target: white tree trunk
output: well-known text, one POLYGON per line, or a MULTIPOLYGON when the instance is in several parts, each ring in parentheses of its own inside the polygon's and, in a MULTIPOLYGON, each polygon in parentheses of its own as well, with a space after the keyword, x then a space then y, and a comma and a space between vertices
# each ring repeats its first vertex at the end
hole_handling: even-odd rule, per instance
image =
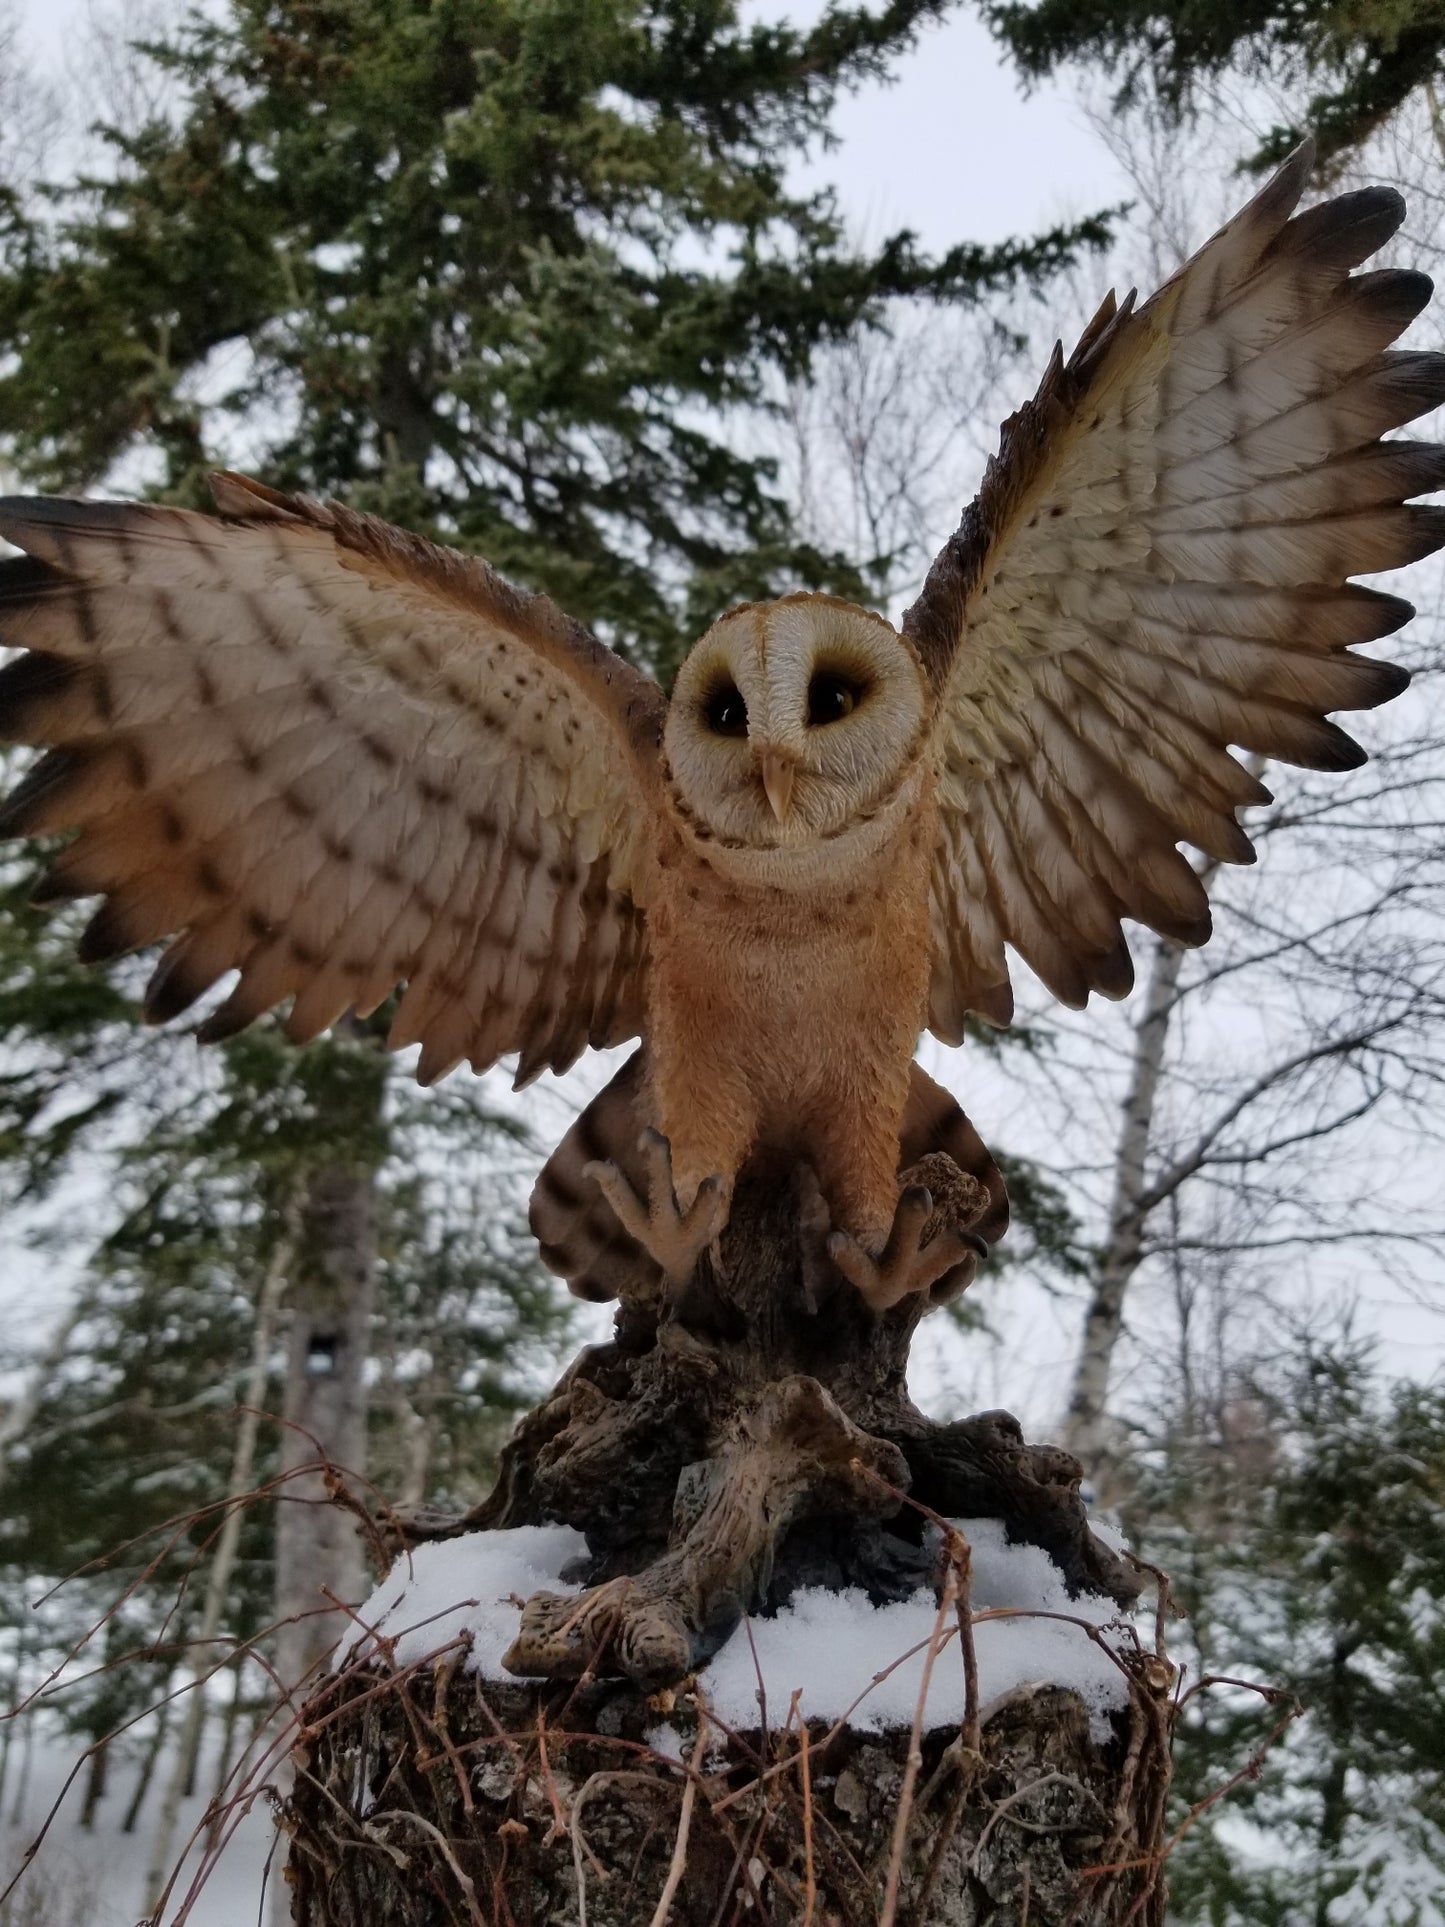
MULTIPOLYGON (((330 1498, 327 1471, 343 1472, 352 1490, 364 1472, 366 1437, 366 1379, 376 1254, 374 1171, 331 1167, 314 1173, 308 1184, 293 1283, 276 1538, 276 1634, 270 1651, 279 1686, 291 1696, 280 1717, 286 1723, 350 1621, 334 1600, 358 1606, 369 1588, 355 1516, 330 1498)), ((271 1906, 273 1927, 283 1927, 292 1918, 289 1881, 275 1881, 271 1906)), ((271 1775, 285 1788, 290 1773, 271 1775)))
POLYGON ((1142 1257, 1148 1163, 1159 1082, 1184 953, 1180 947, 1160 938, 1155 946, 1144 1011, 1137 1028, 1129 1089, 1125 1100, 1106 1243, 1095 1273, 1066 1421, 1065 1443, 1097 1481, 1105 1478, 1112 1462, 1107 1407, 1111 1367, 1122 1328, 1126 1292, 1142 1257))
MULTIPOLYGON (((1123 1329, 1125 1298, 1143 1255, 1148 1216, 1197 1166, 1187 1158, 1163 1181, 1150 1184, 1149 1169, 1159 1088, 1185 953, 1181 947, 1160 937, 1155 943, 1144 1011, 1138 1025, 1115 1167, 1115 1182, 1103 1251, 1096 1268, 1065 1425, 1064 1444, 1085 1465, 1099 1496, 1106 1496, 1117 1458, 1107 1409, 1113 1358, 1123 1329)), ((1221 864, 1210 857, 1195 865, 1200 883, 1208 893, 1221 864)), ((1256 780, 1263 775, 1267 759, 1253 753, 1244 759, 1244 767, 1256 780)))
POLYGON ((366 1435, 366 1369, 375 1266, 374 1173, 333 1167, 316 1173, 309 1183, 293 1283, 276 1546, 276 1638, 272 1652, 282 1684, 294 1694, 345 1629, 345 1614, 328 1604, 328 1595, 356 1605, 368 1588, 355 1518, 328 1501, 327 1467, 348 1474, 352 1484, 364 1474, 366 1435))
POLYGON ((277 1243, 259 1292, 250 1361, 244 1387, 227 1491, 231 1506, 223 1523, 210 1566, 200 1622, 195 1639, 196 1679, 187 1702, 185 1721, 153 1838, 146 1887, 153 1911, 170 1874, 177 1822, 186 1789, 193 1784, 208 1704, 204 1683, 220 1658, 215 1645, 224 1618, 239 1542, 245 1506, 241 1503, 253 1483, 259 1411, 264 1397, 280 1302, 294 1253, 292 1238, 284 1234, 277 1243))

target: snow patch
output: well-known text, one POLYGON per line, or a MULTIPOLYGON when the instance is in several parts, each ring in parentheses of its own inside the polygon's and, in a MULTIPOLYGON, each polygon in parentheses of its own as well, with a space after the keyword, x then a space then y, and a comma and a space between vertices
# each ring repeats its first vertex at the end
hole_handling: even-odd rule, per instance
MULTIPOLYGON (((516 1635, 520 1602, 539 1588, 569 1595, 582 1589, 559 1578, 570 1561, 588 1554, 584 1535, 561 1524, 484 1532, 422 1545, 400 1559, 357 1615, 374 1636, 393 1643, 394 1663, 400 1668, 425 1660, 466 1635, 471 1642, 468 1668, 490 1678, 506 1677, 500 1661, 516 1635)), ((375 1642, 364 1637, 337 1661, 350 1663, 375 1642)))
MULTIPOLYGON (((821 1721, 846 1717, 860 1731, 909 1726, 918 1704, 929 1645, 938 1621, 937 1601, 925 1590, 902 1602, 874 1608, 862 1592, 803 1589, 781 1613, 740 1628, 699 1676, 699 1684, 719 1719, 734 1728, 758 1727, 760 1686, 772 1724, 784 1719, 796 1690, 805 1716, 821 1721)), ((1126 1676, 1085 1626, 1113 1629, 1112 1644, 1130 1636, 1115 1601, 1104 1597, 1069 1598, 1060 1571, 1039 1547, 1009 1545, 1001 1521, 957 1520, 972 1549, 974 1633, 981 1708, 985 1714, 1011 1694, 1043 1685, 1073 1688, 1086 1702, 1096 1742, 1110 1737, 1109 1714, 1127 1704, 1126 1676)), ((500 1658, 517 1633, 520 1600, 539 1588, 565 1593, 581 1590, 560 1580, 561 1571, 586 1551, 583 1535, 563 1526, 491 1531, 419 1547, 401 1561, 361 1610, 361 1621, 391 1642, 397 1665, 415 1664, 465 1636, 471 1641, 467 1667, 487 1678, 506 1678, 500 1658)), ((964 1713, 963 1669, 952 1616, 933 1666, 925 1714, 925 1727, 958 1726, 964 1713)), ((374 1642, 364 1639, 351 1646, 347 1661, 364 1658, 374 1642)))
POLYGON ((682 1763, 684 1747, 683 1737, 671 1723, 664 1723, 645 1732, 644 1739, 648 1747, 660 1757, 682 1763))

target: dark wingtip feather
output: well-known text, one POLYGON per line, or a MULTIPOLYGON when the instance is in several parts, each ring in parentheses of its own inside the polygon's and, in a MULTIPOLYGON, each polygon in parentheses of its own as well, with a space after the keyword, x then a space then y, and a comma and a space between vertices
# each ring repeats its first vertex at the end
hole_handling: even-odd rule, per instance
POLYGON ((1349 660, 1359 665, 1362 672, 1359 689, 1349 707, 1367 709, 1377 707, 1401 694, 1412 682, 1411 672, 1398 664, 1350 655, 1349 660))
POLYGON ((125 917, 113 899, 106 899, 90 920, 77 943, 77 956, 83 964, 97 964, 111 961, 139 947, 131 935, 125 917))
POLYGON ((161 958, 147 986, 143 1003, 143 1017, 148 1024, 159 1025, 183 1013, 202 996, 214 980, 188 973, 188 959, 183 944, 174 946, 161 958))
POLYGON ((49 807, 79 774, 88 752, 78 748, 68 747, 49 750, 0 803, 0 838, 12 838, 34 834, 49 807))
POLYGON ((1275 250, 1305 256, 1312 265, 1345 271, 1356 266, 1383 247, 1403 223, 1406 210, 1403 198, 1393 187, 1368 187, 1335 196, 1294 216, 1275 243, 1275 250))
POLYGON ((1195 916, 1167 912, 1151 906, 1147 920, 1151 926, 1164 936, 1185 948, 1200 948, 1208 942, 1212 934, 1212 912, 1207 908, 1195 916))
POLYGON ((1415 605, 1404 598, 1361 585, 1352 584, 1347 586, 1355 608, 1367 619, 1351 640, 1364 643, 1382 639, 1396 632, 1415 617, 1415 605))
POLYGON ((1395 491, 1394 499, 1405 501, 1413 497, 1435 493, 1445 488, 1445 444, 1399 440, 1387 440, 1375 445, 1374 454, 1390 477, 1395 491))
POLYGON ((1311 136, 1306 136, 1289 154, 1236 218, 1243 220, 1249 218, 1283 221, 1297 204, 1306 189, 1314 169, 1316 157, 1315 142, 1311 136))
POLYGON ((48 562, 26 554, 0 558, 0 642, 4 641, 3 628, 5 604, 25 605, 57 591, 74 592, 74 581, 48 562))
POLYGON ((232 1008, 229 999, 196 1027, 195 1035, 199 1042, 206 1045, 222 1043, 241 1033, 255 1021, 254 1017, 232 1008))
POLYGON ((1121 930, 1117 939, 1111 949, 1089 960, 1088 968, 1091 987, 1100 994, 1116 1002, 1127 996, 1134 986, 1135 976, 1133 961, 1126 939, 1121 930))
POLYGON ((58 864, 46 870, 30 890, 29 899, 32 906, 42 908, 72 902, 96 893, 92 887, 78 880, 58 864))
POLYGON ((1430 275, 1418 269, 1379 269, 1358 276, 1354 283, 1360 294, 1377 313, 1395 324, 1402 331, 1427 308, 1435 286, 1430 275))
POLYGON ((1445 546, 1445 504, 1410 504, 1402 512, 1409 519, 1406 523, 1406 536, 1400 551, 1400 560, 1391 566, 1404 566, 1423 559, 1445 546))
POLYGON ((1300 766, 1331 773, 1338 773, 1361 767, 1368 761, 1367 753, 1358 743, 1336 724, 1326 720, 1320 722, 1312 739, 1308 755, 1282 754, 1282 760, 1299 762, 1300 766))
POLYGON ((0 669, 0 741, 23 743, 35 741, 35 728, 47 706, 58 696, 64 695, 86 673, 81 667, 63 657, 37 652, 28 652, 0 669))

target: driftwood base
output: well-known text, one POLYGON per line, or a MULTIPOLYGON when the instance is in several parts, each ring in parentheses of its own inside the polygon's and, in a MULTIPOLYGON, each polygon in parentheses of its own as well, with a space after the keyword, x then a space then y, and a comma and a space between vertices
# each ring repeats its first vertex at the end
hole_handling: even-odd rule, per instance
MULTIPOLYGON (((591 1557, 571 1577, 590 1585, 583 1601, 539 1592, 528 1604, 507 1667, 518 1674, 563 1679, 619 1673, 653 1689, 675 1684, 704 1664, 749 1613, 776 1611, 800 1586, 859 1587, 876 1603, 906 1598, 938 1573, 929 1516, 1000 1518, 1013 1541, 1047 1550, 1072 1593, 1103 1593, 1128 1607, 1141 1590, 1132 1569, 1091 1533, 1080 1493, 1082 1466, 1057 1448, 1030 1445, 1007 1411, 939 1424, 914 1408, 905 1389, 909 1344, 928 1301, 915 1297, 878 1316, 837 1278, 821 1303, 791 1185, 761 1182, 739 1188, 718 1263, 704 1259, 685 1294, 623 1296, 613 1342, 584 1350, 551 1394, 517 1425, 491 1496, 466 1516, 413 1515, 405 1523, 410 1543, 475 1531, 561 1521, 585 1533, 591 1557)), ((968 1194, 962 1222, 982 1207, 985 1190, 957 1172, 968 1194)))
POLYGON ((684 1694, 667 1717, 684 1742, 682 1760, 661 1759, 646 1741, 662 1716, 633 1686, 596 1682, 565 1692, 421 1672, 399 1681, 357 1672, 311 1704, 289 1816, 293 1922, 307 1927, 673 1927, 876 1927, 888 1905, 892 1872, 898 1927, 1136 1927, 1163 1920, 1157 1853, 1167 1769, 1164 1709, 1142 1682, 1112 1744, 1095 1747, 1081 1701, 1058 1689, 1040 1690, 1003 1705, 985 1725, 974 1755, 949 1731, 925 1735, 911 1792, 905 1787, 910 1736, 811 1728, 805 1753, 801 1730, 697 1740, 698 1713, 684 1694))

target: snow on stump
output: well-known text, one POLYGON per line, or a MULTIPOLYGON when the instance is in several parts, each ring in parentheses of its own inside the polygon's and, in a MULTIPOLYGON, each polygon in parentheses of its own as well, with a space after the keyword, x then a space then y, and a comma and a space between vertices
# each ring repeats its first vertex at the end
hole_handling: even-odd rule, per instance
POLYGON ((705 1260, 681 1300, 624 1287, 614 1342, 586 1350, 508 1443, 495 1491, 468 1516, 409 1520, 406 1552, 358 1615, 358 1637, 303 1713, 285 1822, 295 1927, 852 1927, 1159 1926, 1173 1668, 1132 1617, 1140 1586, 1130 1560, 1089 1528, 1076 1460, 1029 1443, 1007 1412, 939 1425, 910 1404, 904 1380, 910 1338, 928 1304, 912 1299, 879 1316, 847 1289, 822 1302, 789 1190, 739 1189, 718 1264, 705 1260))
POLYGON ((598 1927, 713 1927, 713 1923, 1031 1923, 1162 1920, 1156 1853, 1167 1772, 1169 1671, 1110 1597, 1070 1597, 1054 1564, 1036 1548, 1011 1546, 998 1520, 969 1520, 933 1535, 946 1570, 941 1588, 877 1607, 861 1592, 803 1588, 779 1614, 743 1624, 684 1689, 650 1694, 628 1681, 581 1678, 572 1686, 519 1683, 503 1670, 528 1594, 581 1597, 565 1575, 586 1558, 585 1540, 565 1526, 503 1530, 423 1546, 401 1561, 358 1615, 369 1628, 309 1710, 291 1816, 294 1919, 306 1927, 441 1927, 441 1923, 576 1922, 598 1927))

